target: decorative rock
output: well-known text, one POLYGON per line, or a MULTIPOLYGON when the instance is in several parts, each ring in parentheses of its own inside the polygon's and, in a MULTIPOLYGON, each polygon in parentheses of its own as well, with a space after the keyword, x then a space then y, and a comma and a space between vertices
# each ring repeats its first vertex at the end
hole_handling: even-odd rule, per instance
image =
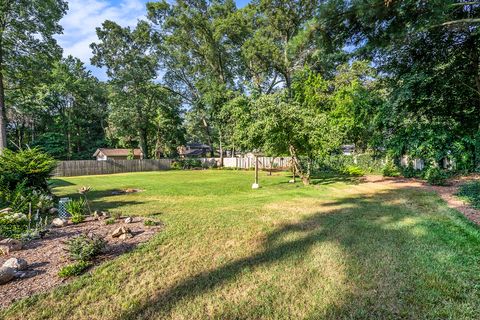
MULTIPOLYGON (((0 246, 1 248, 6 247, 8 247, 8 252, 18 251, 22 249, 23 245, 22 241, 14 239, 8 238, 1 241, 0 242, 0 246)), ((3 252, 5 253, 3 254, 9 254, 7 253, 3 252)))
POLYGON ((110 216, 110 214, 108 212, 104 211, 94 211, 94 213, 93 215, 96 220, 104 220, 109 218, 110 216))
POLYGON ((0 254, 3 255, 9 255, 10 251, 9 247, 5 245, 0 245, 0 254))
POLYGON ((125 234, 130 234, 131 236, 131 230, 128 228, 122 226, 114 230, 111 235, 114 238, 119 237, 125 234))
POLYGON ((16 271, 21 271, 25 270, 28 266, 28 264, 24 259, 16 258, 9 258, 3 265, 3 267, 6 267, 14 269, 16 271))
POLYGON ((124 227, 120 227, 116 229, 112 232, 111 236, 115 238, 115 237, 119 237, 121 235, 126 232, 124 227))
POLYGON ((1 267, 0 270, 0 285, 2 285, 8 282, 14 278, 15 276, 15 271, 13 268, 7 267, 1 267))
POLYGON ((124 240, 134 237, 133 236, 130 232, 126 232, 128 233, 125 233, 119 236, 119 239, 124 240))
POLYGON ((60 218, 55 218, 54 220, 53 218, 52 225, 55 227, 62 227, 66 225, 67 224, 67 220, 60 218))
POLYGON ((124 222, 125 224, 129 224, 133 222, 133 218, 131 217, 129 217, 125 219, 124 222))
POLYGON ((57 215, 59 211, 57 208, 53 207, 49 209, 48 213, 51 215, 57 215))

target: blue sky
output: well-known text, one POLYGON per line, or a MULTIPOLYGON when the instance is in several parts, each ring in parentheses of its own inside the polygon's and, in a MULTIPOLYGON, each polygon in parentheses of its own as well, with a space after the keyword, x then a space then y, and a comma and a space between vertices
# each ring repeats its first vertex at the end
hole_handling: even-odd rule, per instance
MULTIPOLYGON (((137 21, 145 16, 146 11, 145 4, 152 0, 69 0, 69 10, 66 16, 60 22, 64 29, 63 34, 56 37, 60 46, 64 49, 64 56, 72 55, 81 59, 94 74, 102 80, 106 79, 105 72, 90 65, 91 52, 89 45, 97 40, 95 28, 101 25, 107 19, 115 21, 123 26, 131 26, 135 25, 137 21)), ((236 0, 238 6, 241 7, 247 4, 250 0, 236 0)))

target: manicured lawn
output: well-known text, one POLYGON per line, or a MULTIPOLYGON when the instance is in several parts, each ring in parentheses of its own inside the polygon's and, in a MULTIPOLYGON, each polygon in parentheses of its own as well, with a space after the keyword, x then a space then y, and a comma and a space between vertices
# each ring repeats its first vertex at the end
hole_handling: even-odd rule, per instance
POLYGON ((480 231, 445 205, 436 195, 417 188, 401 188, 388 184, 357 183, 338 177, 325 177, 308 187, 285 183, 290 179, 282 173, 271 177, 261 174, 261 190, 250 190, 253 172, 212 171, 180 171, 69 178, 56 181, 55 192, 59 195, 73 194, 81 185, 92 185, 93 206, 132 215, 154 215, 165 223, 165 230, 141 248, 102 265, 92 272, 48 294, 37 296, 15 304, 2 315, 9 319, 323 319, 390 319, 394 318, 417 319, 480 319, 480 231), (131 188, 145 189, 142 193, 111 196, 111 189, 131 188))

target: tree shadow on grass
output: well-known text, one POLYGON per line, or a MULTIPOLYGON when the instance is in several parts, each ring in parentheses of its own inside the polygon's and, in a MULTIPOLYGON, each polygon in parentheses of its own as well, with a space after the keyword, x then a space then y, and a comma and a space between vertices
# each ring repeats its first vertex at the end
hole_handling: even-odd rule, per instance
MULTIPOLYGON (((134 319, 167 318, 177 304, 197 297, 229 283, 235 282, 246 272, 255 272, 258 268, 267 267, 292 258, 308 256, 314 246, 327 242, 336 244, 348 258, 346 262, 346 278, 350 289, 343 292, 343 298, 335 304, 319 305, 307 313, 309 318, 379 318, 419 317, 426 307, 416 297, 426 293, 419 278, 424 272, 424 266, 412 252, 418 243, 424 241, 432 246, 437 240, 434 235, 414 233, 415 228, 429 228, 421 222, 406 224, 402 223, 418 213, 406 207, 402 207, 389 203, 403 195, 390 191, 384 191, 373 194, 349 197, 322 205, 318 212, 298 222, 284 224, 268 234, 263 244, 263 250, 250 256, 232 261, 213 270, 206 270, 186 279, 152 296, 146 301, 123 313, 118 319, 134 319)), ((265 318, 265 307, 259 311, 248 303, 242 308, 222 309, 212 318, 265 318)), ((434 254, 428 247, 421 253, 436 261, 434 254)), ((287 314, 271 314, 266 317, 291 318, 287 311, 287 314)), ((430 308, 435 306, 431 301, 427 301, 430 308)), ((410 190, 415 194, 421 190, 410 190)), ((288 306, 282 306, 284 310, 288 310, 288 306)), ((480 244, 480 239, 475 240, 480 244)), ((339 290, 343 290, 340 284, 339 290)))

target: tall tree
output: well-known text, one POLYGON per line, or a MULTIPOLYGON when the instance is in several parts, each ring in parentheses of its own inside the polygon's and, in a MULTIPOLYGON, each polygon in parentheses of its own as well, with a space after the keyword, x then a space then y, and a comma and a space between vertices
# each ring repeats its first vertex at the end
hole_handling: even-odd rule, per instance
POLYGON ((61 56, 61 50, 57 45, 53 35, 60 33, 62 29, 58 22, 66 12, 67 8, 66 1, 57 0, 34 1, 30 0, 0 0, 0 151, 8 146, 6 133, 7 123, 6 111, 8 102, 5 91, 18 89, 23 86, 28 86, 33 80, 38 79, 41 71, 49 70, 49 61, 54 57, 61 56))
MULTIPOLYGON (((179 121, 179 101, 168 97, 172 94, 167 92, 164 87, 155 83, 159 60, 158 51, 154 50, 152 43, 152 31, 148 23, 140 21, 135 29, 124 28, 111 21, 105 21, 101 28, 97 28, 97 34, 100 42, 91 45, 94 55, 91 61, 94 65, 107 68, 107 74, 110 78, 110 111, 109 120, 113 130, 122 138, 123 142, 132 147, 131 143, 137 140, 145 158, 154 156, 158 150, 151 151, 149 147, 149 137, 153 120, 170 115, 172 121, 179 121)), ((164 121, 157 121, 156 125, 161 125, 164 121)))
POLYGON ((343 33, 346 41, 355 51, 356 56, 372 58, 383 76, 388 102, 384 107, 379 123, 387 147, 397 155, 409 154, 437 162, 446 157, 454 158, 461 169, 473 168, 475 162, 480 166, 480 144, 478 140, 480 129, 480 25, 477 20, 480 15, 480 4, 476 1, 443 0, 421 1, 370 0, 352 1, 336 1, 334 10, 324 10, 322 18, 331 22, 337 26, 337 32, 343 33), (336 21, 331 20, 333 15, 336 21))
MULTIPOLYGON (((232 18, 236 10, 234 0, 223 0, 209 1, 205 0, 193 1, 179 0, 172 4, 166 1, 152 2, 147 5, 150 20, 154 23, 157 46, 163 57, 162 66, 165 70, 164 80, 169 89, 179 95, 190 108, 190 114, 189 119, 193 120, 192 126, 199 124, 208 142, 212 147, 217 140, 221 150, 224 136, 223 126, 219 116, 222 107, 229 98, 229 92, 236 89, 239 83, 238 78, 240 65, 238 61, 240 47, 238 41, 238 33, 234 33, 235 27, 235 22, 232 18)), ((220 152, 221 158, 224 152, 220 152)))

